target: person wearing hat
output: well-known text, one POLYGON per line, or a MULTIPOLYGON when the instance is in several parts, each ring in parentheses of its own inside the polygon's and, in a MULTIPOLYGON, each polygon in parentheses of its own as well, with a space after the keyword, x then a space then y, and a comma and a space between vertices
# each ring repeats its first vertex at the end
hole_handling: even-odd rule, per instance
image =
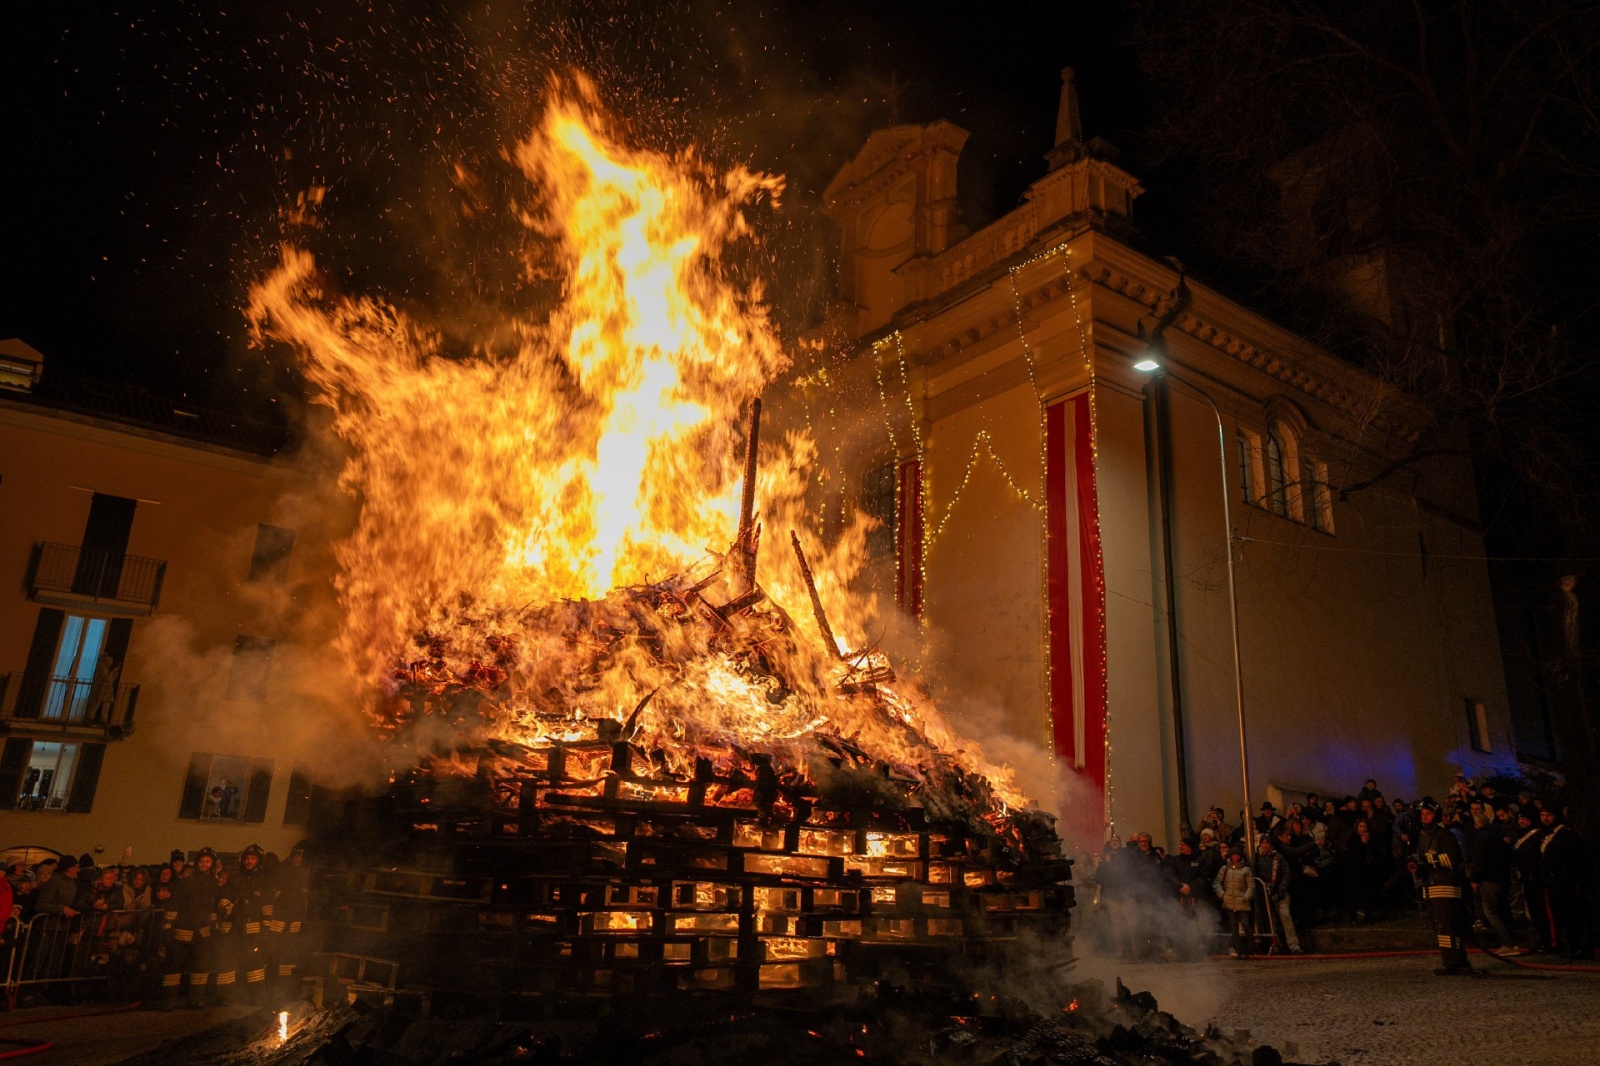
POLYGON ((231 879, 232 896, 234 900, 234 931, 238 945, 238 969, 244 980, 246 1000, 258 1004, 264 1001, 267 972, 267 960, 263 945, 263 918, 272 912, 272 887, 262 866, 263 850, 259 845, 251 844, 241 853, 238 867, 231 879))
POLYGON ((305 960, 305 941, 302 930, 308 913, 310 871, 306 863, 306 843, 302 841, 294 845, 287 859, 271 871, 271 897, 270 912, 264 919, 270 980, 274 986, 274 995, 280 1004, 288 1004, 298 997, 305 960))
POLYGON ((1546 832, 1540 844, 1541 876, 1556 950, 1569 959, 1586 959, 1594 957, 1589 941, 1585 911, 1583 885, 1586 857, 1576 832, 1555 808, 1547 807, 1540 812, 1540 821, 1546 832))
POLYGON ((208 944, 216 914, 218 887, 215 874, 216 854, 209 848, 202 848, 188 876, 173 882, 168 908, 174 915, 171 946, 162 983, 162 1009, 173 1009, 182 993, 191 1009, 203 1006, 210 986, 212 956, 208 944))
POLYGON ((1258 838, 1271 835, 1276 827, 1281 821, 1272 802, 1264 801, 1260 807, 1260 813, 1255 820, 1255 833, 1258 838))
POLYGON ((1302 954, 1291 910, 1291 885, 1295 876, 1294 864, 1278 848, 1272 836, 1262 835, 1257 842, 1257 851, 1253 866, 1255 876, 1265 888, 1265 896, 1261 901, 1269 912, 1269 927, 1272 916, 1276 916, 1281 933, 1283 945, 1289 954, 1302 954))
POLYGON ((70 919, 79 915, 83 910, 79 877, 82 866, 81 859, 72 858, 69 854, 61 859, 54 874, 42 886, 37 894, 35 908, 36 914, 57 916, 70 919))
POLYGON ((238 967, 240 952, 238 933, 242 931, 242 922, 235 921, 237 899, 235 873, 222 866, 219 858, 216 869, 217 898, 210 936, 201 947, 210 962, 206 967, 212 974, 210 1005, 225 1006, 232 1004, 239 974, 238 967))
POLYGON ((1512 843, 1512 863, 1532 932, 1531 950, 1535 952, 1548 952, 1553 950, 1554 940, 1545 899, 1540 846, 1546 834, 1544 827, 1540 825, 1537 812, 1529 805, 1518 810, 1515 820, 1516 828, 1512 843))
POLYGON ((1470 975, 1473 971, 1467 959, 1465 940, 1468 924, 1462 873, 1464 858, 1461 846, 1455 835, 1441 824, 1439 805, 1429 796, 1419 802, 1421 827, 1418 845, 1420 858, 1427 868, 1425 895, 1429 916, 1434 926, 1442 963, 1434 972, 1439 976, 1470 975))
POLYGON ((1256 891, 1256 881, 1251 867, 1245 863, 1243 847, 1235 846, 1230 848, 1226 862, 1218 871, 1213 882, 1213 892, 1220 902, 1232 940, 1230 955, 1247 961, 1250 957, 1254 933, 1253 907, 1256 891))

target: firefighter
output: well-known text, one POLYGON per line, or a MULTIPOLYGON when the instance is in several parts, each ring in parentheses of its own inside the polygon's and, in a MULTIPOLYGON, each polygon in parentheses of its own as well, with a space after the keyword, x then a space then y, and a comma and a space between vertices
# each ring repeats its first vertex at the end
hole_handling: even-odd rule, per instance
POLYGON ((264 1000, 267 963, 264 947, 263 916, 271 912, 272 887, 262 865, 263 851, 259 845, 251 844, 241 854, 239 866, 232 879, 233 919, 233 933, 236 939, 238 969, 245 983, 245 997, 250 1002, 259 1004, 264 1000))
POLYGON ((1469 975, 1473 973, 1467 958, 1464 939, 1468 924, 1462 872, 1464 857, 1459 841, 1440 821, 1440 806, 1430 797, 1424 797, 1419 806, 1421 825, 1418 844, 1419 857, 1427 866, 1425 895, 1429 915, 1435 929, 1442 965, 1434 971, 1439 976, 1469 975))
POLYGON ((210 986, 209 953, 206 949, 211 933, 217 899, 216 854, 209 848, 202 848, 194 864, 184 876, 173 883, 169 909, 172 915, 172 935, 166 969, 163 975, 163 1006, 169 1009, 176 1005, 182 992, 189 1007, 200 1008, 210 986))
POLYGON ((237 904, 238 883, 233 873, 219 867, 216 875, 217 893, 210 938, 202 945, 202 953, 207 955, 213 976, 211 1001, 214 1005, 223 1006, 232 1004, 238 979, 239 943, 234 915, 237 904))
POLYGON ((294 846, 287 860, 279 865, 275 871, 272 910, 267 923, 272 969, 271 977, 277 988, 276 998, 285 1004, 297 998, 304 967, 304 936, 302 931, 308 910, 309 869, 305 864, 306 843, 302 841, 294 846))

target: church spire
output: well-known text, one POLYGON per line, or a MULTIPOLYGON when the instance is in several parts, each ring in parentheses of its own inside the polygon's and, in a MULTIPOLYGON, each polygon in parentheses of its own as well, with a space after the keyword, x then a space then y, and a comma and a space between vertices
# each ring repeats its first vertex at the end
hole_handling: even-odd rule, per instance
POLYGON ((1054 146, 1046 155, 1050 170, 1055 171, 1075 161, 1086 158, 1091 154, 1089 146, 1085 143, 1074 71, 1070 66, 1061 71, 1061 88, 1054 146))
POLYGON ((1061 70, 1061 88, 1055 140, 1055 147, 1060 148, 1069 144, 1082 147, 1083 142, 1083 131, 1074 71, 1072 67, 1066 67, 1061 70))

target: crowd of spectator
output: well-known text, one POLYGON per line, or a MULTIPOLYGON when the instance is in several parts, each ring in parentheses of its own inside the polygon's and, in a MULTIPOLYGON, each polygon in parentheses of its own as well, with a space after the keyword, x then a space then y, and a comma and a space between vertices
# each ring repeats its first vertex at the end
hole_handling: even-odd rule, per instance
POLYGON ((165 864, 136 865, 127 861, 97 865, 90 854, 11 863, 0 883, 0 914, 8 915, 2 948, 30 953, 30 963, 48 954, 49 977, 104 975, 159 980, 166 1005, 175 1005, 182 991, 190 1007, 227 1002, 240 984, 249 998, 262 1001, 269 985, 282 992, 283 981, 296 977, 299 935, 307 904, 308 879, 302 843, 285 860, 252 844, 226 865, 210 847, 191 854, 174 848, 165 864))
POLYGON ((1357 793, 1334 799, 1311 794, 1279 811, 1273 802, 1263 802, 1254 818, 1228 821, 1221 807, 1210 807, 1197 828, 1184 824, 1175 855, 1166 853, 1147 832, 1134 834, 1126 845, 1113 835, 1098 857, 1081 856, 1075 878, 1090 882, 1089 900, 1108 919, 1100 926, 1105 947, 1124 957, 1157 958, 1210 953, 1217 930, 1230 936, 1229 954, 1245 958, 1269 935, 1277 950, 1301 954, 1300 932, 1319 923, 1363 924, 1418 910, 1426 863, 1419 853, 1422 808, 1428 807, 1461 844, 1477 942, 1502 954, 1549 953, 1572 959, 1594 958, 1589 919, 1591 853, 1557 804, 1526 789, 1506 795, 1491 782, 1474 783, 1459 775, 1443 800, 1388 801, 1372 778, 1357 793))

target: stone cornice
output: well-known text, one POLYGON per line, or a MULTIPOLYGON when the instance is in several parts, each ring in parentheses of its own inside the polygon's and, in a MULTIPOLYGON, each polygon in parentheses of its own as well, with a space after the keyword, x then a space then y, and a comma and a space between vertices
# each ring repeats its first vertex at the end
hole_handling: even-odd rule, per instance
MULTIPOLYGON (((1419 440, 1427 424, 1427 412, 1416 400, 1205 286, 1190 279, 1191 303, 1169 328, 1276 382, 1290 394, 1312 398, 1354 425, 1367 427, 1411 445, 1419 440)), ((858 352, 898 330, 905 334, 908 354, 915 364, 934 373, 953 368, 1016 335, 1016 307, 1007 284, 1000 300, 990 293, 1008 274, 1052 242, 1068 238, 1058 232, 1046 240, 1011 246, 948 290, 903 309, 891 324, 858 339, 858 352), (942 325, 936 338, 926 335, 936 321, 942 325)), ((1083 264, 1069 274, 1056 267, 1035 278, 1028 267, 1017 269, 1018 299, 1026 327, 1042 314, 1065 313, 1064 300, 1075 280, 1133 301, 1155 316, 1165 312, 1178 279, 1176 271, 1095 230, 1081 230, 1070 238, 1072 262, 1083 264)), ((1088 292, 1079 296, 1084 323, 1102 345, 1118 328, 1088 292)), ((933 261, 965 251, 963 241, 933 261)))
POLYGON ((53 434, 124 451, 132 451, 253 477, 290 481, 298 474, 294 466, 280 458, 271 459, 208 442, 196 441, 81 413, 27 404, 9 403, 0 397, 0 426, 10 426, 20 430, 53 434))
MULTIPOLYGON (((1191 302, 1170 327, 1228 357, 1275 379, 1290 390, 1314 398, 1358 424, 1370 425, 1414 445, 1421 436, 1427 420, 1426 413, 1413 398, 1327 353, 1294 334, 1190 279, 1191 302)), ((1079 275, 1091 283, 1139 303, 1156 316, 1167 311, 1177 273, 1121 246, 1105 247, 1103 240, 1096 242, 1094 258, 1078 270, 1079 275)))

